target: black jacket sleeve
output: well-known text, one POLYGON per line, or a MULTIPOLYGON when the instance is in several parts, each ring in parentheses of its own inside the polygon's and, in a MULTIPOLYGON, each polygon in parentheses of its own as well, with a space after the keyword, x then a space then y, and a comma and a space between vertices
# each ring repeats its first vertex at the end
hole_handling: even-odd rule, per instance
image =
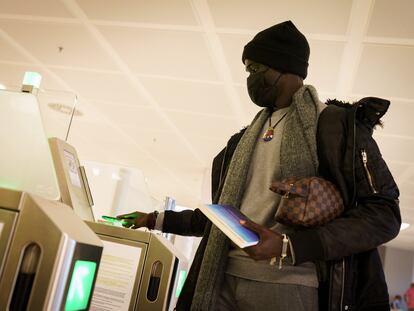
POLYGON ((190 210, 180 211, 182 212, 167 211, 165 212, 163 226, 163 232, 176 234, 186 236, 202 236, 204 232, 205 226, 207 222, 207 219, 204 215, 199 209, 195 209, 194 211, 190 210))
POLYGON ((318 130, 318 152, 320 163, 320 172, 323 177, 335 183, 342 192, 346 209, 340 217, 323 226, 299 231, 291 235, 290 239, 294 249, 296 265, 307 261, 338 259, 372 249, 392 239, 398 234, 401 223, 401 219, 398 202, 399 191, 385 163, 375 142, 371 136, 372 132, 360 125, 353 127, 353 117, 343 109, 329 109, 327 113, 321 115, 318 130), (370 165, 375 185, 378 191, 372 192, 363 166, 358 156, 358 152, 363 149, 368 150, 371 161, 370 165))

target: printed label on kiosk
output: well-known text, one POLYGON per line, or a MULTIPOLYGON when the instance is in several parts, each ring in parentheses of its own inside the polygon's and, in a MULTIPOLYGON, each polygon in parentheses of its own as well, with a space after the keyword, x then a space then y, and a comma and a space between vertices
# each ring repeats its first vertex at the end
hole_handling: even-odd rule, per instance
POLYGON ((93 296, 91 304, 90 310, 102 310, 103 306, 107 311, 117 311, 128 310, 131 301, 135 278, 140 260, 141 254, 141 248, 129 245, 121 244, 103 240, 104 248, 93 296))
POLYGON ((79 176, 75 158, 74 155, 69 152, 65 150, 63 151, 66 162, 67 162, 69 175, 72 185, 77 187, 80 188, 82 187, 81 184, 80 176, 79 176))

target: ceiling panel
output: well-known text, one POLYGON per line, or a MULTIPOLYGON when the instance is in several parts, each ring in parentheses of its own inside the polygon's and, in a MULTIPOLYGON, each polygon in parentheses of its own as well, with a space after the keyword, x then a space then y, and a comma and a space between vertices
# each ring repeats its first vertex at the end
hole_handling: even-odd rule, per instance
MULTIPOLYGON (((408 186, 412 187, 413 190, 414 188, 414 166, 413 164, 410 168, 410 172, 408 180, 406 182, 408 186)), ((413 201, 411 205, 412 207, 412 211, 414 215, 414 192, 411 192, 407 195, 411 195, 410 196, 413 201)))
POLYGON ((207 80, 217 80, 217 75, 210 57, 209 50, 202 33, 193 32, 160 30, 139 29, 123 27, 98 26, 104 36, 123 59, 133 72, 147 74, 170 76, 207 80))
POLYGON ((209 137, 215 139, 223 137, 229 137, 240 130, 242 126, 235 118, 229 118, 215 117, 204 115, 197 115, 188 113, 180 112, 176 112, 168 111, 167 113, 175 123, 180 130, 184 133, 188 133, 191 135, 196 135, 202 137, 209 137))
POLYGON ((110 163, 108 158, 107 153, 103 152, 101 148, 92 142, 85 140, 81 132, 72 132, 67 141, 71 145, 76 149, 79 159, 82 164, 82 160, 88 160, 100 162, 105 163, 110 163))
POLYGON ((360 94, 375 94, 375 96, 396 97, 414 99, 414 93, 412 93, 414 65, 414 47, 402 46, 395 46, 375 44, 366 44, 361 57, 360 65, 358 69, 354 83, 353 92, 360 94))
POLYGON ((223 84, 215 83, 208 83, 185 81, 167 79, 151 78, 146 78, 142 77, 141 80, 146 88, 154 97, 157 102, 162 108, 172 110, 180 110, 190 112, 211 114, 215 115, 232 116, 234 113, 231 108, 225 88, 223 84))
POLYGON ((131 127, 125 127, 123 128, 136 143, 139 146, 148 152, 154 158, 158 159, 160 165, 165 167, 179 175, 182 172, 189 171, 200 170, 203 165, 197 161, 197 159, 192 155, 179 137, 171 131, 163 131, 159 129, 151 130, 144 130, 131 127))
POLYGON ((403 102, 396 100, 391 100, 391 104, 387 112, 382 119, 384 125, 384 129, 380 131, 387 134, 395 135, 408 136, 412 133, 414 133, 414 124, 412 121, 412 116, 414 116, 414 102, 403 102))
POLYGON ((0 54, 0 60, 3 61, 26 62, 28 61, 28 59, 13 47, 3 38, 0 37, 0 47, 1 45, 0 54))
POLYGON ((101 103, 96 108, 106 115, 106 117, 120 127, 125 127, 132 126, 138 129, 156 130, 163 131, 171 131, 171 127, 161 116, 159 112, 155 109, 150 107, 146 107, 129 105, 110 105, 101 103))
POLYGON ((17 14, 37 16, 42 16, 65 17, 72 17, 65 7, 62 2, 54 0, 0 0, 0 13, 5 14, 17 14))
POLYGON ((188 188, 184 188, 181 183, 178 182, 174 179, 167 179, 158 173, 151 174, 146 171, 144 172, 148 177, 148 184, 151 194, 159 200, 163 200, 167 196, 174 199, 180 206, 192 207, 192 208, 196 207, 199 201, 197 197, 200 192, 198 191, 189 191, 188 188))
POLYGON ((152 167, 146 167, 143 171, 148 181, 148 185, 151 193, 160 200, 164 200, 165 197, 168 196, 176 200, 176 203, 182 206, 195 207, 199 204, 199 198, 201 191, 201 182, 193 181, 200 173, 192 174, 182 173, 183 178, 177 179, 166 172, 154 166, 152 167))
POLYGON ((148 165, 156 165, 153 159, 146 154, 143 153, 141 148, 137 145, 133 143, 129 143, 124 141, 119 141, 117 142, 105 142, 99 144, 100 152, 104 153, 107 160, 106 163, 114 164, 124 166, 139 168, 145 167, 148 165))
POLYGON ((344 42, 325 41, 309 40, 310 48, 310 55, 308 72, 308 76, 304 82, 306 84, 310 84, 315 86, 318 92, 330 93, 334 93, 338 85, 338 79, 344 46, 344 42))
POLYGON ((386 161, 387 165, 398 185, 399 181, 399 177, 409 168, 411 164, 406 164, 398 162, 390 161, 386 161))
POLYGON ((16 40, 23 47, 39 60, 46 64, 51 65, 71 66, 89 68, 116 69, 115 63, 109 56, 100 46, 96 44, 96 40, 90 35, 82 25, 41 22, 5 20, 0 20, 0 27, 16 40))
POLYGON ((413 16, 414 8, 414 1, 410 0, 394 0, 391 2, 388 0, 376 0, 375 3, 367 33, 368 36, 404 38, 409 38, 414 39, 414 20, 413 16))
POLYGON ((53 71, 61 78, 65 80, 67 84, 81 96, 88 99, 90 101, 98 101, 108 102, 114 105, 118 104, 147 105, 145 100, 130 81, 125 75, 113 73, 94 72, 60 69, 54 68, 53 71))
POLYGON ((186 136, 191 144, 204 161, 206 167, 210 167, 215 156, 226 146, 228 138, 224 136, 220 139, 214 139, 202 137, 195 135, 187 134, 186 136))
POLYGON ((382 152, 383 157, 387 160, 394 161, 406 162, 408 163, 413 162, 414 146, 414 139, 407 139, 402 137, 392 136, 388 136, 377 134, 375 138, 382 152))
MULTIPOLYGON (((405 179, 405 182, 401 182, 398 180, 396 180, 398 187, 400 191, 400 195, 401 195, 400 199, 402 203, 400 204, 401 208, 405 209, 407 213, 412 214, 414 214, 414 204, 409 203, 414 199, 414 189, 413 184, 409 182, 405 179)), ((414 227, 414 219, 412 223, 414 227)))
POLYGON ((131 139, 125 136, 121 135, 110 126, 100 125, 93 123, 83 122, 72 128, 69 137, 68 142, 74 146, 77 150, 80 158, 86 160, 98 161, 104 163, 109 163, 115 165, 120 165, 141 168, 150 165, 155 165, 153 158, 131 139))
POLYGON ((231 28, 251 29, 255 31, 266 28, 283 21, 291 19, 303 32, 314 33, 342 34, 346 33, 352 1, 342 0, 337 1, 321 0, 308 1, 306 0, 291 0, 288 2, 281 0, 272 1, 262 0, 251 1, 245 0, 229 0, 225 1, 215 0, 208 0, 216 27, 231 28), (311 18, 308 12, 323 12, 323 17, 319 18, 316 13, 311 18))
POLYGON ((172 1, 168 0, 154 0, 150 1, 144 0, 117 0, 115 6, 113 1, 91 0, 77 0, 79 6, 82 8, 89 18, 103 20, 129 22, 167 24, 196 25, 197 23, 190 5, 190 1, 186 0, 176 0, 172 1))
POLYGON ((88 122, 79 119, 73 121, 70 131, 70 136, 82 136, 85 141, 89 141, 90 143, 98 146, 105 143, 112 143, 123 142, 127 143, 123 136, 115 129, 109 124, 103 123, 100 124, 88 122))
POLYGON ((219 37, 227 63, 231 71, 232 78, 235 83, 245 83, 245 80, 248 75, 242 62, 242 54, 244 46, 253 38, 249 35, 231 34, 220 34, 219 37))

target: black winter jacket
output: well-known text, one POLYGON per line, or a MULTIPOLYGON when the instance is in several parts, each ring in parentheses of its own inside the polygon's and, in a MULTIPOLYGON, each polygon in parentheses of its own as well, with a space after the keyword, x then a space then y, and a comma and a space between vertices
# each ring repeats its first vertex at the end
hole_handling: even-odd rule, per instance
MULTIPOLYGON (((372 97, 363 99, 353 105, 330 101, 319 117, 317 139, 320 175, 336 184, 341 191, 346 208, 342 215, 328 224, 320 227, 301 230, 290 236, 295 254, 296 265, 310 260, 317 263, 320 278, 319 295, 320 310, 389 310, 389 298, 381 262, 376 248, 395 237, 399 231, 401 220, 398 203, 399 191, 390 173, 372 136, 373 129, 390 106, 388 101, 372 97)), ((200 210, 179 212, 165 212, 163 231, 184 235, 202 236, 205 229, 211 226, 200 210)), ((231 137, 226 147, 214 158, 212 172, 212 188, 213 204, 218 201, 232 155, 244 131, 231 137)), ((193 265, 177 306, 177 310, 189 310, 199 266, 193 265)), ((202 241, 199 252, 205 246, 202 241)))

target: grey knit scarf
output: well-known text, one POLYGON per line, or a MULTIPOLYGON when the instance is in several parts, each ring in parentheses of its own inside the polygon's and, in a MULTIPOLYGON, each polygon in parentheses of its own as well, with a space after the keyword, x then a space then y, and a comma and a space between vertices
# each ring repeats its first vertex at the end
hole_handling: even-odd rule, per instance
MULTIPOLYGON (((312 86, 304 85, 294 94, 282 135, 280 161, 282 178, 293 176, 316 176, 318 164, 316 146, 316 132, 318 113, 318 99, 316 91, 312 86)), ((225 268, 229 245, 229 240, 216 226, 212 225, 198 276, 196 287, 191 307, 191 311, 201 311, 214 310, 215 304, 225 268)), ((219 204, 232 205, 239 208, 243 197, 245 182, 255 145, 266 121, 271 113, 271 109, 263 109, 256 116, 243 135, 237 146, 231 161, 220 198, 219 204)))

